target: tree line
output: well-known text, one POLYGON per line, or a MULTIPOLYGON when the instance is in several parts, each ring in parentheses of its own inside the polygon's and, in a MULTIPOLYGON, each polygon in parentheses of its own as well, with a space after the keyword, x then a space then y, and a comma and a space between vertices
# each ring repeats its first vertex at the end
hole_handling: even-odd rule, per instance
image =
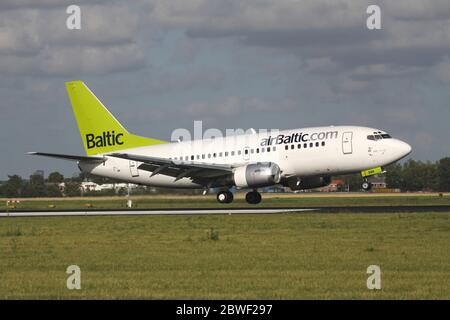
POLYGON ((387 167, 386 180, 387 185, 391 188, 398 188, 404 191, 429 191, 450 192, 450 157, 447 157, 435 162, 426 161, 426 162, 410 160, 402 164, 397 163, 387 167))
MULTIPOLYGON (((450 157, 446 157, 434 162, 428 161, 424 162, 411 159, 405 162, 392 164, 386 167, 385 180, 388 188, 399 189, 404 192, 424 191, 439 192, 450 192, 450 157)), ((0 185, 0 197, 14 198, 15 197, 47 197, 78 196, 82 195, 80 190, 81 182, 88 177, 83 174, 70 178, 66 178, 58 172, 51 172, 46 179, 42 174, 32 174, 27 181, 18 175, 14 175, 8 176, 8 180, 0 185), (62 181, 65 184, 64 191, 58 186, 62 181)), ((350 191, 358 191, 361 189, 362 177, 358 174, 354 174, 338 177, 344 180, 350 191)), ((188 190, 177 190, 165 189, 159 190, 151 189, 139 188, 134 190, 132 194, 173 193, 192 193, 196 194, 202 191, 188 190)), ((118 192, 114 190, 84 192, 88 196, 103 195, 127 194, 125 189, 118 192)), ((112 179, 91 176, 88 180, 98 184, 113 183, 119 182, 112 179)))
POLYGON ((46 180, 42 174, 32 174, 27 181, 18 175, 12 175, 8 176, 8 180, 4 183, 0 185, 0 197, 6 197, 10 198, 19 197, 62 197, 63 195, 70 196, 80 196, 80 186, 82 181, 81 177, 66 178, 58 172, 52 172, 46 180), (65 182, 64 194, 60 189, 59 185, 61 182, 65 182))
MULTIPOLYGON (((446 157, 434 162, 430 161, 419 161, 411 159, 405 162, 392 164, 384 168, 386 172, 384 175, 387 188, 395 189, 399 189, 403 192, 415 192, 419 191, 434 192, 450 192, 450 157, 446 157)), ((358 174, 355 175, 347 175, 341 177, 349 187, 350 191, 360 191, 363 178, 358 174)))
MULTIPOLYGON (((0 184, 0 198, 39 197, 66 197, 89 196, 103 196, 126 195, 128 192, 127 188, 111 189, 107 189, 99 191, 83 191, 80 184, 84 181, 90 181, 100 185, 122 183, 113 179, 95 176, 88 176, 82 173, 71 178, 65 178, 60 172, 51 172, 46 179, 42 174, 33 173, 27 180, 18 175, 12 175, 8 176, 8 180, 0 184), (59 187, 62 182, 64 182, 64 188, 59 187)), ((147 188, 142 185, 132 189, 132 195, 142 195, 159 193, 180 194, 200 194, 203 190, 190 190, 159 188, 147 188)))

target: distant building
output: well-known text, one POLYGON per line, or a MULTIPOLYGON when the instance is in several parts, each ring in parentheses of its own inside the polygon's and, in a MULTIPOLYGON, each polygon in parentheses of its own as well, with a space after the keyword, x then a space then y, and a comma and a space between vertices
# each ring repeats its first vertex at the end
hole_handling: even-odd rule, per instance
POLYGON ((372 177, 368 180, 370 181, 372 185, 372 189, 386 189, 387 187, 387 185, 385 181, 385 176, 383 175, 376 175, 372 177))
POLYGON ((33 174, 33 175, 38 176, 44 177, 44 170, 36 170, 33 174))
POLYGON ((83 192, 96 191, 100 191, 102 190, 101 186, 93 182, 82 182, 80 186, 80 188, 83 192))
POLYGON ((270 193, 284 193, 285 191, 286 190, 282 187, 276 186, 270 186, 268 187, 262 188, 261 192, 270 193))
POLYGON ((333 179, 329 185, 318 189, 319 191, 324 192, 330 192, 347 191, 347 187, 344 180, 340 179, 333 179))
MULTIPOLYGON (((138 185, 134 184, 121 183, 109 184, 104 184, 100 185, 94 182, 86 181, 82 182, 81 181, 80 189, 81 191, 86 192, 96 191, 98 192, 106 190, 113 190, 116 192, 123 188, 126 189, 128 188, 133 189, 139 187, 138 185)), ((58 185, 59 189, 63 192, 65 188, 65 183, 63 182, 59 184, 58 185)))

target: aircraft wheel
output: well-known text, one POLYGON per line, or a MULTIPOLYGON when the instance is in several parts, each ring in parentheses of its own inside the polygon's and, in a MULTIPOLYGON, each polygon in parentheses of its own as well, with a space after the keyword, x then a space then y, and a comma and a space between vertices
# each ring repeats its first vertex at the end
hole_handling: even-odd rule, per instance
POLYGON ((229 191, 221 191, 217 193, 217 201, 220 203, 231 203, 233 200, 233 194, 229 191))
POLYGON ((248 192, 246 195, 246 199, 247 203, 252 204, 257 204, 261 202, 262 198, 260 193, 256 191, 251 191, 253 192, 248 192))
POLYGON ((367 191, 371 190, 372 186, 372 184, 368 181, 364 181, 362 184, 362 189, 366 191, 367 191))
POLYGON ((226 191, 228 198, 228 199, 227 203, 231 203, 233 201, 234 197, 232 192, 228 191, 226 191))

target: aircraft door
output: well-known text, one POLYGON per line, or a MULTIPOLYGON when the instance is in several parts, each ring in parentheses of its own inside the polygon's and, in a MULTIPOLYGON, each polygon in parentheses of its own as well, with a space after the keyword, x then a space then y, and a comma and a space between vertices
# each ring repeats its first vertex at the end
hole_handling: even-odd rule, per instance
POLYGON ((352 154, 352 140, 353 132, 344 132, 342 138, 342 146, 343 154, 352 154))
POLYGON ((136 161, 134 161, 130 160, 129 163, 130 170, 132 178, 133 177, 138 177, 139 175, 139 170, 138 170, 136 161))

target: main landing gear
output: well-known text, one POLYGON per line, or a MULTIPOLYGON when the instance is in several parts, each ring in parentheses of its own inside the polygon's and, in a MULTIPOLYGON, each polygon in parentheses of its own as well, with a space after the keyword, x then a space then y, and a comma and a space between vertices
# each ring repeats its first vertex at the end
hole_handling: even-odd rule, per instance
MULTIPOLYGON (((231 203, 233 200, 233 193, 227 190, 225 191, 221 191, 217 193, 217 200, 218 202, 223 204, 227 203, 231 203)), ((262 198, 260 193, 255 190, 247 193, 245 198, 247 203, 252 204, 257 204, 261 202, 262 198)))
POLYGON ((254 191, 248 192, 246 195, 246 199, 247 203, 252 204, 257 204, 261 202, 262 198, 260 193, 255 190, 254 191))
POLYGON ((233 193, 227 190, 228 191, 221 191, 217 193, 217 201, 220 203, 231 203, 233 200, 233 193))

